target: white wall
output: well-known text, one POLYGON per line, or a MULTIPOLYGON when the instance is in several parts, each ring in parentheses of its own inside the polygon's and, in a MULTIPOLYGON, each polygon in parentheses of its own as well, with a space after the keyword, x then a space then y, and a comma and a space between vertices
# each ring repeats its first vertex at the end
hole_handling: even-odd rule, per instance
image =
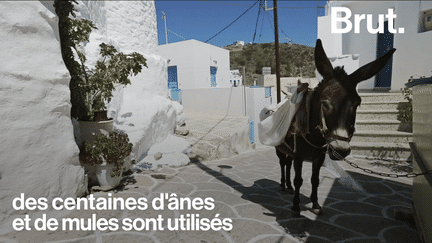
POLYGON ((184 108, 184 112, 190 114, 207 114, 213 116, 226 116, 241 117, 245 116, 245 104, 244 87, 229 87, 231 88, 205 89, 186 89, 182 90, 182 103, 184 108))
MULTIPOLYGON (((419 76, 424 76, 429 77, 432 73, 432 31, 421 33, 417 33, 418 22, 419 2, 417 1, 409 1, 405 2, 397 2, 396 8, 403 11, 397 11, 402 20, 402 24, 405 28, 405 35, 400 34, 395 40, 395 45, 397 58, 393 62, 394 66, 393 71, 394 89, 398 90, 403 87, 403 84, 407 83, 410 76, 418 77, 419 76)), ((432 9, 432 1, 421 1, 421 10, 432 9)), ((392 90, 393 88, 393 82, 392 84, 392 90)))
MULTIPOLYGON (((350 8, 353 16, 349 19, 354 23, 354 14, 373 14, 373 27, 376 28, 378 21, 378 14, 387 14, 389 8, 394 8, 396 16, 395 29, 404 28, 404 33, 394 33, 394 46, 397 50, 393 56, 392 79, 391 90, 397 92, 400 90, 412 75, 426 76, 430 75, 432 58, 432 45, 429 44, 432 37, 432 31, 424 33, 417 33, 418 25, 419 11, 432 8, 432 2, 424 1, 406 1, 401 2, 393 1, 367 1, 363 2, 353 1, 347 1, 343 3, 331 1, 327 6, 339 5, 350 8)), ((362 21, 360 27, 360 33, 354 33, 354 27, 349 33, 341 34, 329 34, 330 16, 318 17, 318 38, 322 39, 324 48, 328 56, 339 53, 342 46, 342 55, 351 54, 360 54, 359 66, 362 66, 376 59, 376 52, 377 34, 370 34, 367 29, 365 20, 362 21), (342 45, 336 43, 339 39, 338 35, 342 35, 342 45)), ((375 76, 357 85, 359 89, 373 89, 375 76)))
POLYGON ((327 56, 338 56, 342 55, 342 34, 336 34, 338 33, 332 34, 331 31, 331 23, 330 19, 331 15, 327 16, 318 17, 318 38, 322 40, 323 47, 326 52, 327 56))
MULTIPOLYGON (((265 98, 265 88, 261 87, 257 88, 246 88, 246 94, 247 104, 246 109, 247 107, 246 113, 249 117, 254 128, 250 130, 253 132, 254 142, 257 147, 266 146, 261 144, 258 135, 258 122, 260 121, 259 116, 262 109, 267 106, 272 104, 276 104, 277 99, 276 95, 275 88, 271 88, 271 97, 265 98)), ((283 100, 283 95, 282 98, 283 100)))
POLYGON ((112 44, 120 51, 126 53, 137 52, 143 55, 147 60, 147 66, 136 76, 130 77, 131 85, 118 89, 108 107, 108 115, 116 119, 115 127, 126 132, 134 145, 131 158, 139 161, 152 145, 165 139, 169 133, 174 131, 177 121, 177 115, 181 112, 168 97, 167 76, 166 68, 167 64, 165 59, 158 55, 156 13, 154 1, 79 1, 77 16, 82 16, 91 20, 95 23, 98 29, 91 32, 90 42, 86 44, 85 53, 90 56, 88 63, 95 62, 99 57, 99 43, 106 42, 112 44))
POLYGON ((432 169, 432 105, 432 84, 423 84, 421 85, 417 85, 412 88, 413 94, 413 142, 415 143, 417 151, 421 157, 424 164, 428 170, 432 169))
POLYGON ((167 60, 167 66, 177 66, 177 74, 179 89, 183 89, 189 87, 195 87, 195 81, 198 77, 198 73, 195 72, 195 68, 193 60, 194 55, 193 51, 193 42, 179 42, 168 44, 158 46, 158 50, 161 56, 167 60))
POLYGON ((179 42, 162 45, 159 46, 160 55, 169 61, 168 66, 177 66, 179 89, 190 89, 211 88, 210 71, 210 66, 218 67, 216 77, 217 88, 225 88, 230 87, 230 68, 229 51, 218 47, 195 40, 188 40, 179 42))
POLYGON ((84 171, 80 165, 78 157, 79 150, 74 140, 72 123, 70 117, 70 95, 69 86, 70 76, 62 59, 58 33, 58 19, 55 14, 52 1, 26 1, 22 2, 8 1, 0 1, 0 37, 1 41, 0 50, 0 112, 2 119, 0 127, 0 232, 7 233, 11 228, 11 222, 7 220, 17 214, 31 214, 30 210, 23 210, 15 211, 12 207, 12 200, 24 193, 26 198, 31 197, 37 198, 44 197, 51 201, 54 197, 73 197, 80 196, 85 192, 84 171))
POLYGON ((265 95, 265 87, 252 88, 243 86, 241 87, 235 87, 215 89, 211 88, 205 89, 187 89, 183 90, 183 104, 185 113, 190 114, 196 114, 210 116, 216 116, 249 117, 250 122, 253 122, 253 127, 254 137, 256 146, 265 146, 260 143, 257 132, 260 112, 266 105, 276 105, 276 95, 275 88, 271 88, 271 96, 266 98, 265 95))

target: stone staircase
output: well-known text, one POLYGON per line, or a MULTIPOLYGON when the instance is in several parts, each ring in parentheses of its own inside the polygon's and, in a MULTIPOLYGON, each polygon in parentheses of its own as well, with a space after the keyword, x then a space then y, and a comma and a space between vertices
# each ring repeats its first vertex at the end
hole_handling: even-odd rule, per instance
POLYGON ((357 109, 356 124, 356 131, 350 144, 352 150, 351 155, 371 158, 375 158, 397 160, 412 160, 411 149, 410 151, 409 142, 412 142, 412 133, 408 124, 403 124, 397 120, 398 112, 397 107, 402 103, 406 102, 401 93, 360 93, 362 100, 361 106, 357 109))

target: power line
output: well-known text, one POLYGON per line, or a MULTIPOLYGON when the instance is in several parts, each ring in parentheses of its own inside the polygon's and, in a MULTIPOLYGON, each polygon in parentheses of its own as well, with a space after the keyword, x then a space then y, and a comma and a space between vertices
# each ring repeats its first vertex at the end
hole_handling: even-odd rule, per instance
POLYGON ((174 32, 169 29, 167 29, 168 31, 183 39, 185 40, 187 39, 174 32))
MULTIPOLYGON (((277 28, 288 38, 290 43, 292 43, 292 39, 283 31, 284 30, 279 27, 277 28)), ((270 19, 269 15, 266 15, 268 21, 271 27, 274 27, 270 19)))
POLYGON ((215 37, 226 29, 239 19, 245 14, 253 7, 255 7, 253 6, 257 4, 255 3, 257 3, 261 0, 257 0, 254 4, 243 13, 236 19, 223 29, 216 34, 206 41, 204 42, 206 43, 210 40, 215 37))
POLYGON ((254 35, 253 38, 253 42, 251 43, 256 43, 254 42, 255 40, 256 34, 259 21, 259 18, 261 10, 263 3, 263 2, 264 1, 260 0, 259 8, 257 18, 255 29, 254 35))
POLYGON ((289 38, 289 42, 292 43, 291 37, 290 39, 289 36, 280 28, 279 28, 283 34, 287 37, 288 40, 289 38))
POLYGON ((226 2, 208 1, 210 0, 199 0, 201 1, 217 4, 229 5, 234 6, 240 6, 251 7, 251 5, 237 4, 226 2))
MULTIPOLYGON (((258 42, 261 43, 261 39, 264 23, 264 18, 265 20, 264 16, 260 19, 262 19, 260 32, 259 38, 258 42)), ((264 10, 263 15, 265 15, 268 13, 265 11, 264 10)))
MULTIPOLYGON (((227 2, 209 1, 210 0, 200 0, 202 1, 216 4, 220 4, 236 6, 240 6, 251 7, 251 5, 240 4, 236 4, 227 2)), ((325 8, 320 6, 314 7, 279 7, 278 5, 278 9, 320 9, 325 8)), ((253 5, 252 6, 253 8, 253 5)))

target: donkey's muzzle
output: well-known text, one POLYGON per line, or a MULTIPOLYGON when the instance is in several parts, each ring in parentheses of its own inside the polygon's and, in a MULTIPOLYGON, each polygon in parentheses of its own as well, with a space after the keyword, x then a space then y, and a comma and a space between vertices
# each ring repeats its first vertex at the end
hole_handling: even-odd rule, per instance
POLYGON ((330 158, 333 160, 341 160, 343 159, 350 154, 351 150, 350 146, 348 141, 337 140, 333 140, 327 144, 330 146, 328 150, 330 158))

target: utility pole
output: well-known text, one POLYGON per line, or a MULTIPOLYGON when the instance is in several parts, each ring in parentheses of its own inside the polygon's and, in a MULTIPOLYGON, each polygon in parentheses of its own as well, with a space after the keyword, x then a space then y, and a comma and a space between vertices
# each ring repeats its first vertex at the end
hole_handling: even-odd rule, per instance
POLYGON ((245 85, 246 78, 245 73, 245 66, 243 66, 243 85, 245 85))
POLYGON ((277 6, 277 0, 273 0, 274 21, 275 29, 275 46, 276 66, 276 85, 277 99, 277 103, 279 103, 281 102, 281 98, 280 77, 280 65, 279 48, 279 44, 278 25, 277 6))
POLYGON ((166 18, 166 14, 162 11, 161 11, 163 15, 163 17, 165 24, 165 30, 166 40, 166 44, 168 44, 168 37, 167 33, 166 18))

